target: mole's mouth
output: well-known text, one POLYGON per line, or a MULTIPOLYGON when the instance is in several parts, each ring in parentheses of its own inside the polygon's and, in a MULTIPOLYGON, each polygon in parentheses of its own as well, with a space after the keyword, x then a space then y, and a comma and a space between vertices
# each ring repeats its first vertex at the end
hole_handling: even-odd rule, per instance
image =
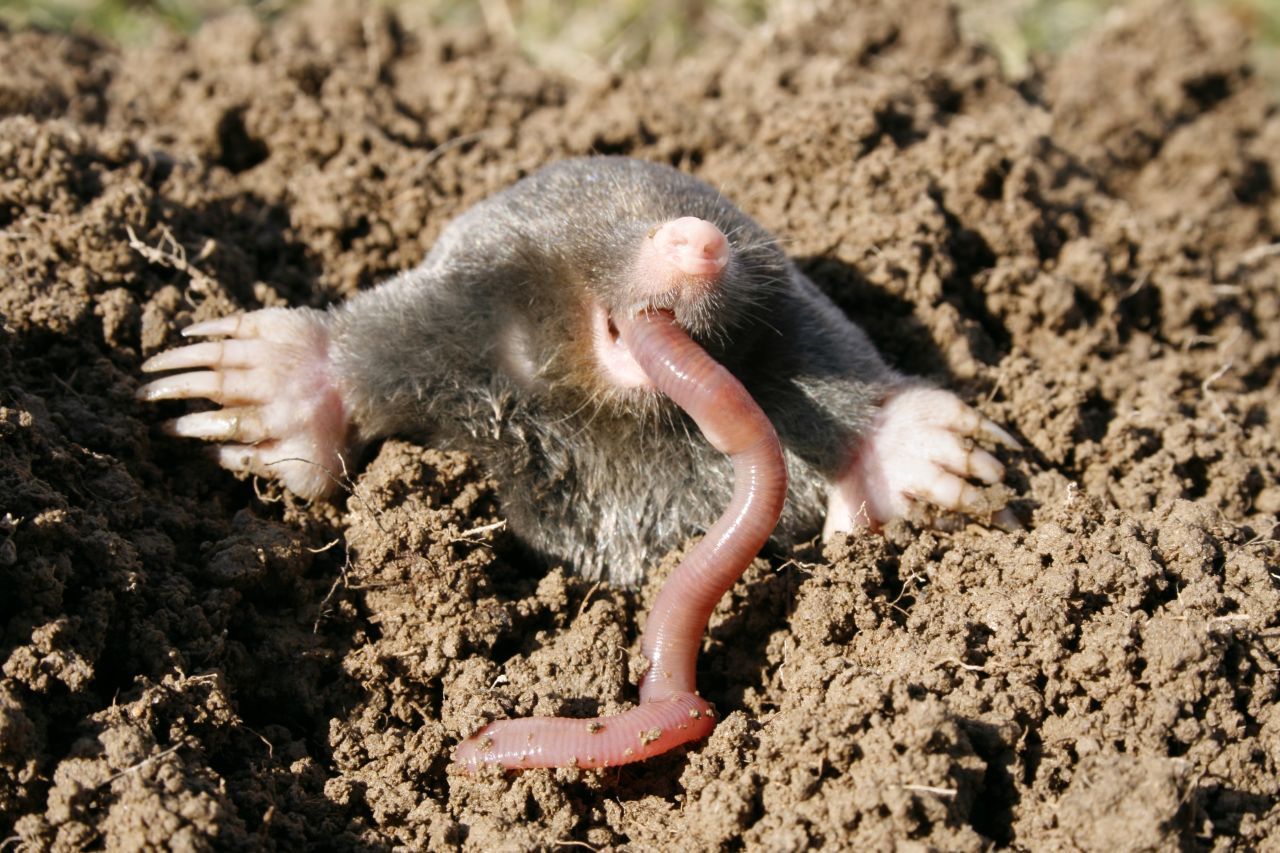
POLYGON ((592 347, 598 366, 608 383, 620 389, 652 387, 652 381, 632 355, 627 345, 621 336, 610 312, 599 301, 593 301, 591 309, 591 326, 592 347))

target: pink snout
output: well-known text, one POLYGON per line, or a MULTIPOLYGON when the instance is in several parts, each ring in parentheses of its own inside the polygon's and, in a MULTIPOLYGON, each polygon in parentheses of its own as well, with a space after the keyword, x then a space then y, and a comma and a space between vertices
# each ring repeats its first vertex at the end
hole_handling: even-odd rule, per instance
POLYGON ((680 273, 687 276, 714 276, 728 264, 729 248, 727 239, 717 226, 708 221, 694 217, 682 217, 663 224, 654 233, 651 238, 653 246, 659 256, 668 262, 680 273))

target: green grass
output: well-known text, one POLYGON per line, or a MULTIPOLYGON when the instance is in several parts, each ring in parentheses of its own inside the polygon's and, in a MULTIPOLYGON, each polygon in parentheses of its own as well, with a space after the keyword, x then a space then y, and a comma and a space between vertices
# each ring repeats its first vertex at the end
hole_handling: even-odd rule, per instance
MULTIPOLYGON (((1100 23, 1109 12, 1126 4, 1120 0, 958 0, 963 24, 968 32, 987 43, 999 57, 1010 76, 1019 77, 1027 72, 1032 55, 1060 52, 1100 23)), ((1280 86, 1280 3, 1275 0, 1194 0, 1194 5, 1205 8, 1216 7, 1225 11, 1246 26, 1253 33, 1255 65, 1275 86, 1280 86)))
POLYGON ((252 5, 233 0, 107 0, 0 0, 0 20, 15 28, 33 26, 51 30, 96 34, 126 45, 144 42, 162 28, 188 32, 197 28, 203 20, 237 6, 252 5))
MULTIPOLYGON (((485 27, 497 37, 516 44, 539 65, 579 77, 633 68, 647 63, 666 64, 694 50, 701 38, 739 34, 767 17, 769 6, 797 0, 614 0, 602 4, 580 0, 380 0, 396 7, 410 27, 466 22, 485 27)), ((244 5, 269 18, 299 0, 0 0, 0 20, 12 27, 36 26, 48 29, 91 33, 128 45, 145 43, 163 29, 191 32, 207 18, 244 5)), ((988 44, 1014 78, 1027 72, 1032 54, 1059 51, 1098 24, 1118 0, 959 0, 965 30, 988 44)), ((1251 28, 1258 43, 1256 62, 1264 74, 1280 84, 1280 3, 1275 0, 1199 0, 1200 4, 1222 6, 1251 28)))

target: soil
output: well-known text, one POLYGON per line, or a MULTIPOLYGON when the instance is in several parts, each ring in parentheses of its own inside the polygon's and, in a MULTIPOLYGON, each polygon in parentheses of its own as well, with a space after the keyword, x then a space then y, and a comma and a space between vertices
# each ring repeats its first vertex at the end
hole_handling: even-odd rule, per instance
POLYGON ((686 849, 1280 849, 1280 186, 1280 111, 1245 63, 1246 38, 1230 20, 1162 2, 1131 7, 1065 55, 1010 83, 991 54, 963 39, 947 6, 886 0, 857 6, 802 4, 737 42, 711 41, 682 63, 594 81, 556 78, 479 32, 411 31, 381 7, 310 5, 265 24, 245 12, 214 20, 193 36, 126 51, 82 37, 0 30, 0 839, 21 849, 575 848, 686 849), (554 158, 594 151, 672 162, 712 182, 782 237, 803 268, 869 331, 895 365, 953 388, 1026 443, 1025 454, 1005 456, 1019 531, 943 518, 757 560, 714 617, 700 665, 702 688, 724 717, 706 743, 611 772, 450 773, 450 748, 488 718, 521 714, 613 712, 633 701, 642 614, 679 554, 659 555, 642 590, 611 589, 530 562, 503 526, 492 483, 470 458, 395 440, 370 450, 340 501, 307 505, 269 483, 238 479, 157 425, 184 408, 136 403, 140 360, 175 343, 186 323, 265 305, 325 305, 417 263, 445 223, 470 204, 554 158))

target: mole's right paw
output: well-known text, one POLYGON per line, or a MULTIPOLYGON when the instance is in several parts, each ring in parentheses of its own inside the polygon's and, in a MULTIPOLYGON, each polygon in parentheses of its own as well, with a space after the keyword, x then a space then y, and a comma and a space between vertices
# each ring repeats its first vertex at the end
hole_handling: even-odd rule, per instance
POLYGON ((846 470, 832 486, 824 537, 865 527, 876 527, 891 519, 906 516, 914 502, 922 501, 945 510, 970 514, 988 512, 997 523, 1008 524, 1002 505, 992 505, 975 483, 991 486, 1003 479, 1004 467, 993 455, 979 446, 979 442, 1019 451, 1021 447, 1013 437, 948 391, 918 386, 895 392, 883 405, 871 429, 863 436, 846 470))
POLYGON ((349 441, 349 423, 329 361, 329 337, 326 314, 315 310, 272 308, 195 324, 182 330, 185 337, 224 337, 158 353, 141 366, 147 372, 186 370, 156 379, 140 388, 136 396, 145 401, 204 398, 219 404, 224 408, 184 415, 164 424, 170 434, 219 442, 218 459, 223 468, 277 478, 298 495, 312 499, 327 494, 345 471, 343 456, 349 441))

